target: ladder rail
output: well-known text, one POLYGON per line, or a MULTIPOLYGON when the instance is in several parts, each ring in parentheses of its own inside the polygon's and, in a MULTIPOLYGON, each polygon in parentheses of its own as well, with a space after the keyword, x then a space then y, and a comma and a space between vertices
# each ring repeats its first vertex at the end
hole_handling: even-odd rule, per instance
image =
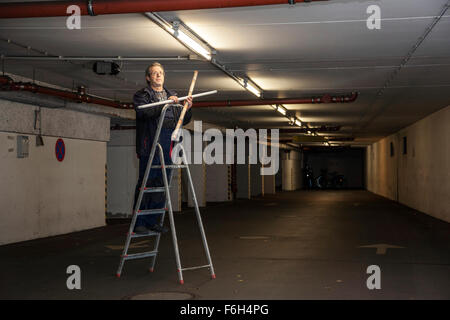
POLYGON ((183 284, 183 279, 181 271, 181 263, 179 253, 178 242, 176 232, 175 224, 173 214, 171 201, 170 194, 168 187, 167 172, 166 174, 165 163, 164 158, 162 152, 162 147, 158 144, 159 149, 160 153, 160 157, 162 168, 162 172, 164 183, 166 190, 166 202, 168 207, 168 211, 172 236, 173 244, 175 253, 176 263, 179 279, 180 283, 183 284))
MULTIPOLYGON (((170 196, 170 191, 169 189, 172 181, 173 175, 173 170, 172 172, 171 170, 168 184, 168 188, 166 190, 165 186, 163 187, 165 191, 164 190, 165 194, 169 194, 169 198, 170 196)), ((155 255, 152 260, 151 265, 149 269, 150 272, 153 272, 154 270, 157 255, 155 255)), ((156 236, 155 244, 155 248, 159 248, 159 246, 161 235, 159 232, 156 236)), ((163 177, 166 173, 165 167, 166 168, 164 160, 164 156, 162 154, 162 162, 160 163, 164 164, 164 169, 162 169, 162 171, 163 177)), ((165 211, 162 215, 160 225, 163 226, 165 218, 165 211)), ((168 197, 166 195, 165 204, 165 208, 169 207, 168 197)), ((158 144, 159 148, 161 148, 160 144, 158 144)), ((170 205, 170 209, 173 209, 172 208, 170 205)), ((170 204, 171 205, 171 201, 170 204)))
POLYGON ((208 263, 210 266, 211 275, 213 279, 215 278, 215 274, 210 253, 208 244, 206 239, 206 235, 204 229, 201 216, 195 191, 186 155, 184 148, 181 144, 180 146, 179 146, 182 151, 183 162, 186 164, 186 171, 188 178, 189 184, 192 192, 192 198, 194 202, 194 204, 197 220, 199 227, 204 248, 208 263))
POLYGON ((133 213, 126 241, 124 246, 116 276, 120 277, 124 264, 125 260, 123 257, 127 254, 130 243, 132 238, 131 236, 135 225, 142 200, 147 182, 150 172, 156 149, 156 144, 158 143, 166 112, 170 105, 171 104, 167 104, 162 108, 155 136, 150 153, 149 160, 147 164, 146 168, 139 192, 138 198, 133 209, 133 213))

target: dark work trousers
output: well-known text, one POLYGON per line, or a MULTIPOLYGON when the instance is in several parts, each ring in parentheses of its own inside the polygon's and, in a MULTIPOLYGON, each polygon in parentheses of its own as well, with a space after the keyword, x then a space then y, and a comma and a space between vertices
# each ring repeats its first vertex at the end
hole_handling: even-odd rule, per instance
MULTIPOLYGON (((160 209, 165 207, 165 193, 161 192, 155 193, 144 193, 141 203, 140 210, 156 209, 160 209)), ((167 166, 172 164, 170 152, 172 148, 171 141, 171 135, 174 129, 168 129, 162 128, 161 130, 159 142, 163 149, 164 157, 164 161, 167 166)), ((150 154, 144 156, 141 156, 139 162, 139 176, 135 191, 135 198, 133 208, 135 208, 138 198, 140 189, 145 173, 150 154)), ((161 168, 151 168, 148 180, 147 181, 147 187, 163 187, 164 183, 161 168)), ((138 216, 136 222, 135 226, 141 226, 150 227, 157 223, 162 214, 152 214, 150 215, 146 215, 138 216)), ((155 155, 153 161, 153 165, 161 165, 160 161, 159 148, 156 148, 155 155)), ((168 182, 170 182, 170 178, 172 171, 171 169, 166 169, 168 182)))

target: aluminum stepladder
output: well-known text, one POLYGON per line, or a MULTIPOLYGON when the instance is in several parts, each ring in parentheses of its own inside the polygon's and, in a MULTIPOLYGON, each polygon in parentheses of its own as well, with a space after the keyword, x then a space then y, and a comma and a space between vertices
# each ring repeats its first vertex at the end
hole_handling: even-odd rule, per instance
POLYGON ((169 215, 170 225, 176 261, 177 270, 180 284, 184 283, 182 271, 191 270, 209 267, 212 279, 215 279, 215 274, 198 205, 196 196, 186 156, 185 151, 182 145, 178 146, 182 153, 182 159, 184 164, 175 165, 165 165, 163 150, 159 142, 159 138, 166 111, 170 104, 166 104, 162 109, 155 137, 152 146, 149 159, 141 186, 137 202, 133 210, 133 214, 124 248, 121 257, 116 276, 120 278, 125 261, 128 260, 152 257, 150 272, 154 271, 161 233, 154 232, 150 231, 144 234, 137 234, 133 232, 135 225, 138 216, 150 214, 162 214, 160 225, 163 226, 166 210, 169 215), (168 179, 166 169, 182 168, 186 168, 189 186, 191 190, 197 219, 208 264, 206 265, 186 268, 182 268, 180 258, 173 213, 169 187, 173 174, 170 174, 170 182, 168 179), (132 254, 128 254, 129 246, 132 238, 151 237, 156 237, 154 249, 151 251, 132 254), (164 193, 166 197, 164 208, 146 210, 140 210, 140 208, 144 194, 159 192, 164 193), (161 169, 164 187, 146 187, 151 168, 152 169, 161 169), (158 147, 161 165, 155 166, 152 165, 155 154, 158 147))

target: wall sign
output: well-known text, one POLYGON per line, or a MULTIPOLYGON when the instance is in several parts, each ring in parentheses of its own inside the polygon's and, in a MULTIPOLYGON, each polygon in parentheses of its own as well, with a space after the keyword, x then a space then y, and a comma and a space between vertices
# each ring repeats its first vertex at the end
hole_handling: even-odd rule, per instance
POLYGON ((55 153, 57 160, 61 162, 64 160, 65 154, 65 146, 64 141, 60 138, 56 141, 55 148, 55 153))

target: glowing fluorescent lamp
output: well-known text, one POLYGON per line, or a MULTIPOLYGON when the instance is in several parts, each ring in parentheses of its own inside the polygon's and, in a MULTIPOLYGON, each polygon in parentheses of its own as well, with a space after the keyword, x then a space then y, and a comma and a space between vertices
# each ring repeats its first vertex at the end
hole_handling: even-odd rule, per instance
POLYGON ((299 126, 300 128, 302 124, 300 120, 298 119, 295 120, 295 125, 299 126))
POLYGON ((211 53, 193 39, 188 36, 184 33, 182 31, 178 30, 178 32, 174 32, 174 36, 180 41, 191 49, 195 52, 199 54, 209 61, 211 60, 211 53))
POLYGON ((198 41, 190 37, 178 28, 174 28, 173 26, 163 19, 158 15, 150 12, 146 12, 145 15, 165 29, 168 32, 193 51, 198 54, 202 56, 209 61, 211 61, 211 52, 203 47, 198 41))
POLYGON ((277 108, 277 105, 271 105, 271 106, 276 112, 277 108))
POLYGON ((285 109, 282 105, 279 105, 277 109, 277 111, 283 115, 286 115, 287 113, 286 107, 285 109))
POLYGON ((251 85, 251 84, 247 82, 246 86, 245 86, 247 90, 248 90, 252 93, 258 97, 262 96, 261 95, 260 91, 251 85))

